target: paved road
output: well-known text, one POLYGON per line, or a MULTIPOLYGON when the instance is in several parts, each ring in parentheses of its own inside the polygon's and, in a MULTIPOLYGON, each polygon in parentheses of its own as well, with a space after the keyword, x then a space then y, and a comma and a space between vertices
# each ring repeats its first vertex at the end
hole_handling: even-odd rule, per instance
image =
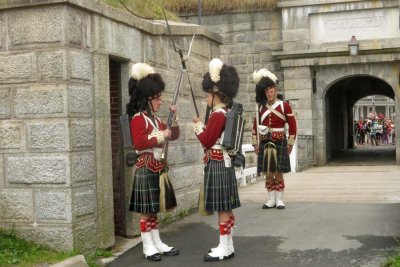
POLYGON ((163 239, 169 244, 178 247, 181 251, 181 255, 174 257, 163 257, 162 262, 149 262, 143 258, 141 243, 106 265, 110 267, 117 266, 191 266, 258 266, 283 267, 378 267, 382 261, 399 250, 400 242, 400 166, 384 164, 372 166, 353 162, 352 166, 343 166, 348 164, 333 164, 323 167, 310 169, 300 173, 289 173, 286 178, 287 187, 286 196, 287 208, 283 210, 261 210, 261 204, 267 197, 262 182, 239 189, 243 207, 236 210, 237 226, 234 231, 234 239, 236 254, 234 258, 226 261, 213 263, 203 262, 203 257, 209 248, 217 245, 217 215, 206 217, 193 214, 161 229, 163 239))

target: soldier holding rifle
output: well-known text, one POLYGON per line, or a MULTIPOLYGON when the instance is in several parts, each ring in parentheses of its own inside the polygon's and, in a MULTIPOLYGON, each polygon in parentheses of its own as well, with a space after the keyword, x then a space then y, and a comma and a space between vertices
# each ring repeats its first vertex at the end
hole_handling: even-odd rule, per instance
MULTIPOLYGON (((159 234, 157 213, 162 210, 162 197, 160 197, 160 179, 166 175, 167 169, 166 163, 160 160, 163 143, 167 140, 176 140, 179 136, 179 127, 175 118, 169 130, 166 124, 153 114, 159 112, 162 102, 161 95, 165 88, 165 85, 159 73, 156 73, 152 67, 143 63, 137 63, 132 66, 131 75, 129 82, 129 87, 130 101, 127 107, 127 113, 132 116, 131 125, 131 135, 136 152, 138 156, 135 167, 136 167, 129 209, 130 211, 140 213, 140 228, 143 245, 143 252, 146 259, 153 261, 157 261, 161 260, 161 255, 171 256, 180 254, 178 249, 169 246, 162 242, 159 234)), ((169 193, 172 194, 173 202, 168 208, 176 207, 176 202, 172 186, 169 193)), ((170 111, 176 114, 176 107, 171 105, 170 111)))
POLYGON ((212 110, 206 126, 206 128, 199 118, 194 118, 194 131, 205 151, 204 164, 205 162, 204 175, 204 184, 201 190, 199 202, 199 209, 203 212, 207 213, 218 212, 219 232, 219 244, 216 248, 212 248, 208 254, 204 257, 204 261, 215 261, 228 259, 234 256, 234 250, 232 236, 232 228, 234 224, 235 218, 232 210, 240 206, 237 184, 234 167, 232 160, 226 148, 222 147, 222 143, 226 121, 226 114, 228 110, 232 105, 233 99, 237 93, 239 85, 239 78, 236 69, 223 63, 220 59, 213 59, 209 65, 209 71, 204 75, 202 83, 202 88, 206 93, 206 98, 207 104, 212 110))
POLYGON ((268 201, 262 206, 262 210, 271 208, 284 209, 283 194, 285 186, 283 174, 291 171, 289 156, 292 150, 295 141, 297 129, 295 117, 289 103, 278 99, 277 77, 271 72, 266 69, 261 69, 253 73, 253 79, 256 84, 256 97, 257 107, 256 118, 254 121, 252 134, 253 138, 253 145, 258 156, 258 173, 262 173, 266 175, 266 180, 265 185, 268 192, 268 201), (286 122, 289 126, 289 136, 287 139, 285 126, 286 122))

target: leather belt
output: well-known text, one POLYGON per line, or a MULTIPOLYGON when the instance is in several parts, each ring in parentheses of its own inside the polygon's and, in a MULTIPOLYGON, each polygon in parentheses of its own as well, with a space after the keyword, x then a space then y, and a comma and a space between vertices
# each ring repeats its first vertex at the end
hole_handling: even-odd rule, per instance
MULTIPOLYGON (((265 135, 261 135, 261 134, 259 135, 260 141, 271 140, 272 140, 272 133, 270 132, 265 135)), ((283 131, 272 131, 275 132, 282 132, 284 134, 286 133, 283 131)), ((277 129, 285 129, 283 128, 274 128, 277 129)))

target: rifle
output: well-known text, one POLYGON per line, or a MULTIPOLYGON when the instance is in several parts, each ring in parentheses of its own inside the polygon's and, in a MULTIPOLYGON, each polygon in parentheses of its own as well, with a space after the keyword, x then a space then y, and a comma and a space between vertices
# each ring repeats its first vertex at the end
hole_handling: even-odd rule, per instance
POLYGON ((256 130, 255 128, 256 134, 257 145, 259 148, 260 143, 258 129, 259 123, 260 125, 259 109, 260 105, 256 103, 256 114, 255 112, 256 118, 256 130))
MULTIPOLYGON (((191 94, 195 110, 197 117, 199 117, 199 114, 196 102, 195 101, 195 96, 193 90, 188 73, 186 67, 186 62, 189 58, 191 51, 192 46, 195 36, 193 35, 189 48, 186 60, 184 59, 182 50, 176 48, 174 40, 172 39, 172 35, 168 21, 165 14, 164 9, 162 9, 165 19, 170 38, 172 42, 174 50, 179 55, 181 64, 181 69, 179 74, 177 86, 176 86, 171 106, 176 105, 178 95, 182 84, 182 78, 184 73, 186 73, 189 84, 191 90, 191 94)), ((164 142, 162 151, 161 156, 161 162, 167 162, 167 157, 169 142, 169 138, 166 138, 164 142)), ((174 113, 171 109, 167 121, 167 129, 171 129, 173 117, 174 113)))

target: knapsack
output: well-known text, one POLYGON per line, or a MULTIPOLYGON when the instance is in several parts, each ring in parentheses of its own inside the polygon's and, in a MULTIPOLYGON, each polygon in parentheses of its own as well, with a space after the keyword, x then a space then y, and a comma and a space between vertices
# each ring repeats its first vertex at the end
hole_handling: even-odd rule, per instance
POLYGON ((128 167, 133 167, 135 164, 137 160, 138 156, 136 153, 135 149, 133 148, 133 144, 130 131, 130 125, 131 119, 129 115, 128 114, 124 114, 120 116, 120 121, 123 140, 124 148, 130 150, 126 154, 125 162, 128 167))
POLYGON ((243 118, 243 105, 237 102, 233 102, 233 106, 230 110, 226 112, 226 121, 223 140, 221 145, 228 150, 229 154, 235 155, 241 152, 241 148, 243 139, 243 135, 244 125, 245 122, 243 118))

